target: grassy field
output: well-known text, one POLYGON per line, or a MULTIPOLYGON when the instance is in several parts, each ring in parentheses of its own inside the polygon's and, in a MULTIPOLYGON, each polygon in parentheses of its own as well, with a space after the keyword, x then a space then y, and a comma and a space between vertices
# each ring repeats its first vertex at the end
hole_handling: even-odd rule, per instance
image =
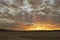
POLYGON ((60 32, 58 31, 49 31, 51 32, 47 31, 0 31, 0 40, 60 40, 60 32))

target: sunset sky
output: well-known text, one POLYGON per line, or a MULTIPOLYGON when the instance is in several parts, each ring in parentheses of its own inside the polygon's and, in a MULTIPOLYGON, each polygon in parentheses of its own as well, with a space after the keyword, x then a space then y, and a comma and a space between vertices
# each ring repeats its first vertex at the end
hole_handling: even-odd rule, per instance
POLYGON ((0 0, 0 29, 4 29, 13 30, 60 30, 60 0, 0 0))

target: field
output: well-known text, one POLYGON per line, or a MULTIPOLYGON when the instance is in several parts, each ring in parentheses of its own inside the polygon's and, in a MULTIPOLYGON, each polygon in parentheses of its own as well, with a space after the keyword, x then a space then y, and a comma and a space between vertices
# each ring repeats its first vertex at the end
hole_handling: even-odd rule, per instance
POLYGON ((7 31, 1 30, 0 33, 0 40, 60 40, 60 32, 58 31, 7 31))

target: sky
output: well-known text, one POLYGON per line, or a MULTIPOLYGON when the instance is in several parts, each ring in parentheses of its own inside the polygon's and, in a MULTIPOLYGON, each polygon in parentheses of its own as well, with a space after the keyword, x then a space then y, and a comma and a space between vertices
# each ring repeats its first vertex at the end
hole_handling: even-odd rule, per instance
POLYGON ((4 29, 15 30, 31 30, 29 29, 34 30, 39 30, 37 29, 42 30, 60 30, 60 0, 0 0, 0 29, 4 29))

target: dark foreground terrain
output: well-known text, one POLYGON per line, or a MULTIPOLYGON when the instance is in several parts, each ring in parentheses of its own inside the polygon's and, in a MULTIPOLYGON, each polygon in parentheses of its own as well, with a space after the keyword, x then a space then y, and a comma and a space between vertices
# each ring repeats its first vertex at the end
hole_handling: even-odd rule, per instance
POLYGON ((0 40, 60 40, 60 31, 10 31, 4 30, 0 30, 0 40))

